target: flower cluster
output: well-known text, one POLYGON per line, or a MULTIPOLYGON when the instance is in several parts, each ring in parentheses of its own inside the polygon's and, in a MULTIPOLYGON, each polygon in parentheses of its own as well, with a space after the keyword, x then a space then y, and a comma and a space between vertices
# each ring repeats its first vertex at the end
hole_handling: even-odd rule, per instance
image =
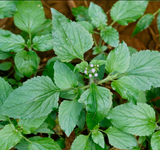
POLYGON ((86 68, 85 69, 84 73, 88 75, 89 75, 90 78, 94 76, 95 77, 99 76, 98 75, 97 71, 99 70, 99 65, 97 65, 89 64, 91 65, 86 68))

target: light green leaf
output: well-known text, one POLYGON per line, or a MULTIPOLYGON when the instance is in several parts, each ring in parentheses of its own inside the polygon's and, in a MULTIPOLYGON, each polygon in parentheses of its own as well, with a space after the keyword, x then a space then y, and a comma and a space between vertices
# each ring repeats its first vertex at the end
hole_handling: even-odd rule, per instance
POLYGON ((77 125, 80 129, 84 129, 83 128, 85 124, 86 118, 86 114, 84 110, 82 110, 78 119, 77 125))
POLYGON ((118 45, 120 46, 117 47, 109 53, 108 58, 107 56, 106 69, 109 73, 110 72, 116 71, 122 73, 126 71, 128 69, 130 60, 130 54, 127 46, 125 42, 122 43, 118 45))
POLYGON ((24 75, 28 77, 30 77, 37 69, 40 62, 40 59, 36 53, 37 52, 32 51, 28 51, 28 52, 24 50, 22 51, 21 51, 17 53, 16 52, 15 59, 15 64, 19 72, 24 75))
POLYGON ((106 25, 107 19, 107 17, 105 13, 101 7, 97 5, 92 2, 91 1, 88 11, 89 15, 91 19, 92 24, 100 29, 100 30, 104 28, 107 24, 106 25))
POLYGON ((146 14, 141 18, 140 19, 137 23, 132 35, 133 36, 137 34, 139 32, 140 32, 149 27, 149 26, 153 20, 154 19, 154 15, 149 13, 147 14, 146 14))
POLYGON ((46 51, 53 49, 53 45, 52 36, 51 34, 45 34, 47 35, 35 36, 33 39, 33 47, 35 50, 43 52, 46 51))
POLYGON ((116 29, 109 26, 107 27, 106 27, 102 30, 101 30, 100 34, 102 38, 105 42, 111 46, 116 47, 118 46, 119 42, 119 34, 116 29))
POLYGON ((76 22, 79 24, 90 33, 92 34, 93 32, 93 28, 92 24, 86 21, 78 21, 80 22, 76 22))
POLYGON ((124 132, 112 126, 106 130, 105 131, 105 132, 107 135, 109 139, 109 143, 113 146, 120 149, 131 149, 136 146, 138 146, 138 144, 136 138, 134 136, 124 132))
POLYGON ((131 102, 136 104, 136 103, 138 99, 138 90, 134 82, 131 78, 127 77, 121 77, 120 79, 116 80, 113 81, 111 85, 113 89, 113 90, 117 91, 119 93, 123 99, 127 99, 131 102))
POLYGON ((101 146, 103 149, 105 145, 103 134, 99 131, 93 131, 91 136, 92 136, 93 141, 97 144, 101 146))
POLYGON ((86 90, 81 96, 79 100, 79 102, 84 103, 86 105, 87 113, 86 119, 89 129, 92 129, 106 117, 109 110, 110 110, 112 103, 112 94, 107 88, 96 86, 95 84, 91 84, 90 89, 86 90))
POLYGON ((151 138, 151 146, 153 150, 160 150, 160 131, 158 131, 154 133, 151 138))
POLYGON ((151 51, 147 50, 145 51, 141 51, 132 55, 131 58, 130 65, 125 75, 130 77, 136 84, 139 90, 143 91, 148 90, 152 87, 151 86, 155 87, 159 87, 160 85, 160 77, 159 79, 160 71, 160 53, 157 51, 151 51))
POLYGON ((73 87, 76 87, 78 85, 78 81, 73 71, 66 65, 65 64, 58 61, 56 61, 54 65, 54 79, 57 86, 61 89, 65 89, 73 87))
POLYGON ((146 103, 147 102, 146 95, 145 91, 138 91, 138 98, 137 102, 140 103, 146 103))
POLYGON ((131 103, 126 103, 113 108, 109 113, 108 118, 115 127, 123 131, 134 135, 143 136, 147 136, 151 134, 152 134, 156 127, 155 118, 155 113, 152 107, 148 105, 143 103, 139 103, 136 105, 135 105, 131 103))
POLYGON ((21 118, 25 119, 32 118, 37 118, 48 115, 52 110, 53 107, 57 108, 58 106, 59 95, 58 88, 54 85, 52 81, 49 77, 42 76, 40 77, 36 77, 26 81, 23 85, 12 92, 4 103, 2 107, 2 112, 10 117, 17 118, 21 118))
POLYGON ((53 48, 56 54, 61 61, 69 62, 70 61, 75 58, 78 58, 83 60, 83 54, 91 48, 93 44, 93 40, 91 34, 78 24, 79 23, 73 22, 68 19, 63 15, 57 11, 55 9, 51 8, 52 14, 52 23, 53 27, 52 31, 53 39, 53 48))
POLYGON ((88 67, 88 63, 89 62, 83 61, 75 66, 75 70, 79 70, 77 71, 84 73, 86 67, 87 68, 88 67))
POLYGON ((17 5, 17 10, 14 15, 14 22, 17 27, 22 30, 30 34, 31 33, 35 33, 35 30, 41 26, 44 22, 45 20, 45 16, 43 8, 41 1, 19 1, 17 5))
POLYGON ((27 150, 61 150, 61 148, 59 146, 53 139, 49 138, 42 138, 38 140, 34 140, 33 142, 29 143, 28 148, 27 150))
POLYGON ((23 139, 13 148, 15 148, 19 150, 27 150, 27 149, 29 142, 23 139))
POLYGON ((5 63, 1 63, 0 66, 0 70, 5 71, 9 70, 12 66, 12 63, 10 62, 3 62, 5 63))
POLYGON ((19 35, 14 34, 11 32, 7 30, 0 29, 0 40, 1 38, 0 46, 0 50, 6 52, 17 52, 23 50, 25 46, 25 42, 23 38, 19 35))
POLYGON ((90 64, 97 65, 99 65, 100 66, 105 64, 106 62, 106 60, 102 60, 95 59, 91 60, 90 64))
POLYGON ((72 9, 72 13, 75 17, 77 22, 78 21, 89 21, 90 19, 88 13, 88 7, 80 6, 79 7, 73 8, 72 9))
POLYGON ((148 4, 148 1, 119 1, 115 3, 111 10, 111 17, 113 20, 113 21, 118 23, 122 25, 128 25, 129 22, 133 22, 140 18, 144 13, 148 4))
POLYGON ((160 10, 157 17, 157 25, 159 33, 160 33, 160 10))
POLYGON ((8 83, 9 82, 7 82, 2 78, 0 76, 0 94, 1 92, 0 97, 0 108, 4 102, 11 93, 13 91, 12 88, 8 83))
POLYGON ((128 46, 130 54, 131 57, 132 55, 133 54, 139 51, 136 50, 136 49, 130 46, 128 46))
POLYGON ((82 109, 82 104, 78 103, 77 100, 70 101, 66 101, 66 100, 62 102, 59 108, 59 122, 61 127, 64 131, 68 137, 69 137, 69 136, 75 127, 78 121, 78 119, 80 115, 80 113, 82 109))
POLYGON ((12 56, 13 55, 8 52, 6 52, 0 51, 0 60, 4 60, 12 56))
POLYGON ((0 1, 0 18, 2 19, 8 17, 12 17, 15 11, 16 11, 16 7, 17 1, 0 1))
POLYGON ((3 129, 0 130, 0 149, 3 150, 8 150, 12 148, 14 146, 20 141, 22 137, 21 133, 16 130, 14 126, 15 125, 10 124, 6 125, 3 129))
POLYGON ((32 119, 34 118, 28 119, 20 119, 18 123, 18 125, 22 127, 24 135, 25 134, 29 134, 38 128, 44 121, 47 117, 48 116, 44 116, 39 118, 36 118, 32 119))
POLYGON ((107 46, 96 46, 98 47, 93 47, 93 55, 102 54, 103 54, 103 51, 107 50, 107 46))

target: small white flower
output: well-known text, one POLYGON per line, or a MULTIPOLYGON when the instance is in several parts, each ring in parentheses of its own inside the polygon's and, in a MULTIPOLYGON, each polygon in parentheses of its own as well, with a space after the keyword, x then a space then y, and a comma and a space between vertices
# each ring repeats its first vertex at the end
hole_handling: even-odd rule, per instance
POLYGON ((98 73, 95 73, 94 76, 97 77, 98 75, 98 73))
POLYGON ((88 69, 86 68, 85 68, 86 70, 88 69))
POLYGON ((99 67, 99 65, 96 66, 99 67))
POLYGON ((92 74, 89 74, 89 77, 92 77, 92 74))
POLYGON ((96 71, 94 67, 91 71, 93 73, 96 71))
POLYGON ((90 63, 90 67, 93 67, 95 65, 91 64, 90 63))
POLYGON ((85 70, 84 73, 87 74, 87 70, 85 70))

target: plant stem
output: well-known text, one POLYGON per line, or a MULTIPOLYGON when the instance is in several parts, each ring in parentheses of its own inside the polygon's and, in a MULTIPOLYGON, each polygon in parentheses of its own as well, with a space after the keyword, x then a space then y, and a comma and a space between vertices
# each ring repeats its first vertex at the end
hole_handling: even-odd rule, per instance
POLYGON ((93 37, 96 48, 98 45, 94 35, 93 33, 93 37))
POLYGON ((112 25, 116 22, 114 21, 110 24, 110 26, 114 26, 112 25))
POLYGON ((159 8, 153 15, 155 16, 160 10, 159 8))
POLYGON ((22 134, 22 138, 23 138, 30 143, 33 143, 31 141, 24 136, 22 134))
POLYGON ((94 31, 94 33, 99 35, 101 33, 94 31))

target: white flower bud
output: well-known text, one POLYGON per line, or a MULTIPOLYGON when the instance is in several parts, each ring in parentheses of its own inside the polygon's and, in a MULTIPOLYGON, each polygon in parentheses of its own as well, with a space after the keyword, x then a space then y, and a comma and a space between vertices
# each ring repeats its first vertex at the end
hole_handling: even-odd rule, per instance
POLYGON ((98 75, 98 73, 95 73, 94 76, 97 77, 98 75))
POLYGON ((96 66, 99 67, 99 65, 96 66))
POLYGON ((84 73, 87 74, 87 70, 85 70, 84 73))
POLYGON ((90 63, 90 67, 93 67, 95 65, 91 64, 90 63))
POLYGON ((92 74, 89 74, 89 77, 92 77, 92 74))
POLYGON ((96 71, 94 67, 91 71, 93 73, 96 71))

